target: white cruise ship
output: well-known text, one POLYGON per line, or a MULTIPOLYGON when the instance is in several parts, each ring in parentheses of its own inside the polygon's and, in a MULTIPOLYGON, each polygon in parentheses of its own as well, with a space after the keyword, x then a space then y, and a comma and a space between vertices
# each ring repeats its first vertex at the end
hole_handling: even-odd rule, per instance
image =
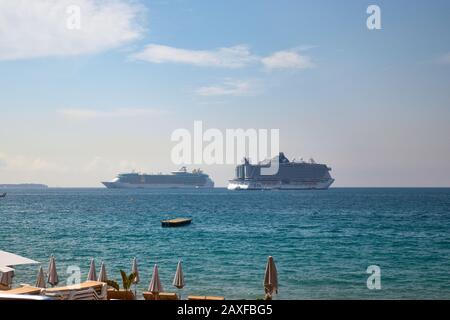
POLYGON ((140 189, 149 188, 214 188, 214 183, 209 176, 198 169, 191 172, 187 172, 186 167, 182 167, 180 170, 171 172, 170 174, 152 174, 128 173, 119 174, 117 178, 110 182, 102 182, 102 184, 108 188, 124 188, 135 189, 142 188, 140 189))
POLYGON ((273 162, 277 160, 276 158, 253 165, 245 157, 244 163, 236 167, 235 178, 229 181, 228 190, 253 190, 270 189, 293 190, 324 189, 328 189, 334 181, 329 172, 331 168, 324 164, 317 164, 311 158, 310 162, 301 161, 297 162, 288 160, 282 152, 278 157, 279 166, 278 173, 266 175, 262 174, 262 168, 269 168, 273 162))

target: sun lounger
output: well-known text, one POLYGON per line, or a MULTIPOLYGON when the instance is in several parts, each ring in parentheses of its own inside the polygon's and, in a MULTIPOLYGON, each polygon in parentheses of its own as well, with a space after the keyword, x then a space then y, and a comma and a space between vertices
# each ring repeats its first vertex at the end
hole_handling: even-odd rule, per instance
POLYGON ((10 287, 8 286, 6 286, 2 284, 0 284, 0 291, 5 291, 10 290, 10 287))
POLYGON ((42 294, 46 296, 63 300, 107 300, 107 286, 104 282, 88 281, 76 285, 72 285, 63 287, 58 287, 46 289, 42 290, 42 294))
POLYGON ((44 292, 45 296, 61 300, 99 300, 96 296, 95 290, 91 288, 88 289, 64 291, 44 292))
POLYGON ((225 298, 224 297, 216 296, 188 296, 188 300, 225 300, 225 298))
POLYGON ((24 286, 22 287, 21 287, 5 291, 3 292, 6 294, 27 295, 38 295, 40 294, 42 289, 40 288, 35 287, 31 286, 24 286))
POLYGON ((151 292, 144 292, 143 295, 145 300, 179 300, 179 298, 177 294, 175 293, 170 293, 162 292, 164 293, 155 294, 151 292))
POLYGON ((45 289, 46 292, 54 292, 65 291, 80 290, 92 288, 98 293, 100 293, 102 289, 105 285, 105 283, 96 281, 87 281, 79 284, 71 285, 62 287, 58 287, 50 288, 45 289))

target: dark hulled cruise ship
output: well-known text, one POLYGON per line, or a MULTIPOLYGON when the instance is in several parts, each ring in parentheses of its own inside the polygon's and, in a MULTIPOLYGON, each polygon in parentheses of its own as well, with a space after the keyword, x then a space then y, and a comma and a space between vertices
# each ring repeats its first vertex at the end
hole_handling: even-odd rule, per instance
POLYGON ((191 172, 187 172, 186 168, 182 167, 180 170, 171 172, 171 174, 151 174, 127 173, 119 174, 117 178, 110 182, 101 182, 108 188, 129 188, 133 189, 142 188, 140 189, 149 188, 214 188, 214 183, 207 174, 204 173, 200 170, 194 170, 191 172))
POLYGON ((244 163, 236 167, 235 178, 229 181, 228 189, 233 190, 250 190, 273 189, 301 190, 316 189, 328 189, 334 181, 329 172, 331 168, 324 164, 316 164, 312 158, 309 162, 301 161, 291 161, 281 152, 278 156, 270 160, 261 162, 257 164, 252 165, 246 157, 244 163), (278 160, 279 166, 278 171, 271 174, 269 168, 278 160))

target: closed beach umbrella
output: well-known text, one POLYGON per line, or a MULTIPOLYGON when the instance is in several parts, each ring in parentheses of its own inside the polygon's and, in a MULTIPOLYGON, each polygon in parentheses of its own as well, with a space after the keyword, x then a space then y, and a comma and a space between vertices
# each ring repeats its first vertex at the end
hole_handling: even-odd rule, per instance
POLYGON ((183 262, 179 261, 177 267, 175 275, 173 281, 173 286, 174 286, 179 289, 181 289, 185 286, 183 270, 182 269, 182 263, 183 262))
POLYGON ((0 267, 0 285, 6 287, 11 287, 12 283, 12 279, 14 276, 14 269, 13 269, 9 267, 0 267))
POLYGON ((54 256, 52 255, 50 259, 50 262, 48 270, 48 277, 47 281, 50 285, 55 286, 59 283, 57 271, 56 266, 56 262, 54 256))
POLYGON ((102 260, 100 271, 98 278, 98 281, 101 282, 107 282, 108 279, 107 278, 106 268, 104 263, 102 260))
POLYGON ((87 281, 97 281, 96 270, 95 266, 95 262, 93 258, 92 258, 90 263, 90 267, 87 279, 87 281))
POLYGON ((136 258, 133 259, 132 268, 132 273, 136 274, 135 275, 135 277, 133 281, 133 284, 138 284, 140 281, 139 273, 138 269, 137 260, 136 258))
POLYGON ((158 268, 157 264, 155 264, 152 277, 148 290, 149 291, 155 294, 159 294, 158 293, 163 291, 163 286, 162 288, 161 282, 159 277, 158 268))
MULTIPOLYGON (((177 267, 175 275, 173 281, 173 286, 174 286, 180 290, 185 286, 183 270, 182 269, 182 263, 183 262, 179 261, 177 267)), ((181 291, 179 291, 179 298, 181 301, 181 291)))
POLYGON ((46 288, 46 285, 44 272, 42 266, 40 266, 37 277, 35 287, 42 288, 46 288))
POLYGON ((269 256, 268 259, 265 272, 264 285, 265 292, 267 296, 265 297, 270 298, 274 292, 278 294, 278 281, 276 265, 272 256, 269 256))

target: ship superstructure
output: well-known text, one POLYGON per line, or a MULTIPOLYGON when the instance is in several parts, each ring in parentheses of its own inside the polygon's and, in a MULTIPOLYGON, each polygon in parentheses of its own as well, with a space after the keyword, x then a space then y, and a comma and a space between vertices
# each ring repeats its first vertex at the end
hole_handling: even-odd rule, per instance
POLYGON ((272 189, 304 190, 313 189, 328 189, 334 181, 330 174, 331 168, 324 164, 317 164, 312 158, 309 162, 303 161, 289 161, 281 151, 278 156, 272 159, 255 164, 251 164, 248 158, 244 158, 244 163, 236 167, 235 175, 234 179, 230 180, 228 185, 228 189, 233 190, 249 190, 272 189), (275 165, 278 161, 278 171, 271 173, 270 167, 275 165))

